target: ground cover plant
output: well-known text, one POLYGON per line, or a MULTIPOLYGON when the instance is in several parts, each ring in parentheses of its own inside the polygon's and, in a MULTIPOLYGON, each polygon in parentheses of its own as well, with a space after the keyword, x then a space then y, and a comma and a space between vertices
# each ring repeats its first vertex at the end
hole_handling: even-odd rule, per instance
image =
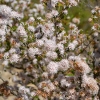
POLYGON ((100 100, 100 1, 98 0, 42 0, 38 1, 32 0, 2 0, 0 3, 0 100, 100 100))

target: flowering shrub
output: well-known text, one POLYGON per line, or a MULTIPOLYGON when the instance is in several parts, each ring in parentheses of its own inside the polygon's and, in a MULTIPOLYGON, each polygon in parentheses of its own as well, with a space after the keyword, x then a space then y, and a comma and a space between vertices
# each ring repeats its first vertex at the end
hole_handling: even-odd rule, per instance
POLYGON ((5 0, 0 6, 0 59, 1 63, 0 70, 0 83, 1 83, 0 87, 1 99, 6 98, 6 100, 99 100, 100 96, 100 76, 99 78, 100 72, 100 33, 100 7, 98 6, 93 7, 91 11, 91 15, 88 19, 87 27, 89 27, 87 31, 84 26, 81 27, 82 22, 80 16, 74 15, 74 18, 70 15, 75 7, 81 5, 82 1, 76 0, 40 0, 40 3, 35 3, 31 0, 5 0))

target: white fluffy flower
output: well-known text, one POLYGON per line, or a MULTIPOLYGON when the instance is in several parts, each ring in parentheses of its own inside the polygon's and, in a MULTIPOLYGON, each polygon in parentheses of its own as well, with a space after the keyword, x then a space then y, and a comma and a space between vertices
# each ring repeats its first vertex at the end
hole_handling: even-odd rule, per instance
POLYGON ((38 40, 37 39, 36 44, 38 47, 42 47, 44 44, 43 40, 38 40))
POLYGON ((12 47, 9 51, 10 54, 15 53, 17 51, 13 48, 12 47))
POLYGON ((75 17, 75 18, 72 19, 73 23, 79 24, 80 22, 80 20, 79 19, 75 17))
POLYGON ((19 56, 17 54, 13 54, 10 58, 11 59, 9 59, 11 63, 17 63, 19 60, 19 56))
POLYGON ((58 15, 58 11, 56 10, 52 10, 51 14, 54 16, 57 16, 58 15))
POLYGON ((23 87, 25 86, 20 86, 19 88, 19 92, 23 94, 30 93, 30 92, 29 88, 23 87))
POLYGON ((36 54, 40 54, 41 53, 39 49, 37 48, 30 48, 29 47, 28 52, 30 58, 34 58, 36 54))
POLYGON ((12 11, 10 16, 13 18, 23 18, 23 16, 22 15, 17 13, 18 12, 12 11))
POLYGON ((54 23, 53 23, 49 21, 50 22, 43 24, 45 25, 41 25, 42 31, 43 32, 45 37, 49 36, 49 37, 53 36, 55 30, 54 25, 54 23))
POLYGON ((41 4, 35 4, 36 7, 38 11, 44 10, 44 6, 41 4))
POLYGON ((46 50, 53 51, 56 49, 56 42, 52 40, 46 40, 44 46, 46 50))
POLYGON ((46 54, 46 58, 47 57, 54 60, 55 59, 57 58, 57 53, 52 51, 48 51, 46 54))
POLYGON ((43 15, 45 13, 44 6, 41 4, 35 4, 36 9, 35 13, 36 15, 40 14, 36 12, 39 12, 43 15))
POLYGON ((77 28, 76 24, 72 23, 70 23, 69 26, 70 29, 76 29, 77 28))
POLYGON ((68 0, 69 4, 69 7, 73 6, 77 6, 78 4, 79 3, 75 0, 68 0))
POLYGON ((0 39, 1 42, 5 42, 6 38, 5 36, 2 36, 0 39))
POLYGON ((0 36, 4 36, 6 33, 3 29, 0 29, 0 36))
POLYGON ((4 16, 4 18, 10 17, 9 18, 11 17, 12 18, 21 18, 22 16, 16 12, 15 11, 11 11, 13 10, 9 7, 5 5, 0 5, 0 15, 4 16))
POLYGON ((1 49, 0 47, 0 51, 1 53, 5 51, 5 48, 3 46, 1 49))
POLYGON ((33 62, 33 64, 37 64, 37 59, 34 59, 33 62))
POLYGON ((94 10, 91 10, 92 15, 93 14, 96 13, 96 10, 92 9, 94 10))
POLYGON ((7 52, 5 53, 4 54, 4 59, 8 59, 9 57, 9 53, 7 52))
POLYGON ((61 81, 60 82, 62 87, 66 86, 67 87, 68 87, 72 84, 68 83, 69 82, 65 80, 67 79, 61 79, 61 81))
POLYGON ((50 13, 48 13, 44 16, 46 16, 46 18, 50 19, 54 16, 50 13))
POLYGON ((51 61, 48 65, 47 68, 48 72, 52 74, 54 74, 58 72, 58 64, 55 62, 51 61))
POLYGON ((96 38, 97 36, 98 38, 99 34, 98 32, 94 32, 93 34, 96 38))
POLYGON ((63 32, 59 33, 58 37, 56 38, 60 40, 61 40, 65 33, 65 31, 61 31, 63 32))
POLYGON ((94 26, 93 25, 91 29, 94 31, 96 31, 98 29, 94 26))
POLYGON ((42 77, 47 78, 48 78, 48 72, 43 72, 42 75, 42 77))
POLYGON ((65 10, 62 12, 66 15, 69 13, 67 12, 69 11, 65 10))
POLYGON ((78 45, 78 41, 75 40, 72 42, 76 45, 78 45))
POLYGON ((84 73, 88 73, 92 70, 91 69, 86 62, 83 61, 78 59, 78 60, 75 61, 76 66, 75 64, 74 68, 80 72, 84 73))
POLYGON ((34 17, 30 17, 28 21, 30 22, 28 23, 31 23, 35 21, 34 17))
POLYGON ((79 43, 75 40, 71 43, 69 43, 68 47, 70 50, 74 50, 78 44, 79 43))
POLYGON ((57 43, 57 47, 59 50, 61 55, 63 55, 65 50, 64 49, 64 45, 60 43, 58 45, 57 43))
POLYGON ((0 18, 0 25, 6 25, 8 23, 7 19, 4 19, 0 18))
POLYGON ((3 66, 7 66, 9 62, 7 61, 9 60, 4 60, 2 64, 3 66))
POLYGON ((86 76, 86 74, 84 74, 83 77, 82 82, 82 86, 85 87, 89 87, 90 91, 94 94, 97 94, 99 90, 99 88, 95 79, 91 77, 86 76))
POLYGON ((22 37, 27 37, 27 34, 23 26, 21 24, 19 27, 18 25, 17 31, 18 35, 22 37))
POLYGON ((5 5, 0 5, 0 14, 1 14, 8 17, 9 16, 11 15, 12 9, 9 7, 5 5))
POLYGON ((62 0, 51 0, 51 4, 54 8, 58 2, 62 2, 62 0))
POLYGON ((32 32, 36 31, 34 30, 36 29, 32 26, 28 26, 28 30, 32 32))
POLYGON ((47 64, 52 60, 48 58, 44 58, 45 63, 47 64))
POLYGON ((66 59, 62 59, 59 63, 59 70, 66 71, 69 67, 69 61, 66 59))

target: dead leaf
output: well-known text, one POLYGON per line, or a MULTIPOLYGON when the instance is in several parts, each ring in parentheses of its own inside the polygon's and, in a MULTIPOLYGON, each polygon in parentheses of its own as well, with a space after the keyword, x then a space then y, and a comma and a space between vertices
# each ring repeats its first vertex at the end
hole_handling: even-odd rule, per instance
POLYGON ((26 86, 31 87, 32 87, 37 90, 39 88, 37 86, 31 83, 26 86))

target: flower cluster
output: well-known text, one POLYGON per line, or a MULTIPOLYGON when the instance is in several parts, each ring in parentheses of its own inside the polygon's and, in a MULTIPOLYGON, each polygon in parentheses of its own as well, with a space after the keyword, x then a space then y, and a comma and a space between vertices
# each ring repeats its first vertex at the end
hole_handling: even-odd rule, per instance
MULTIPOLYGON (((40 0, 40 3, 36 3, 34 4, 33 0, 4 0, 5 4, 0 4, 0 61, 1 65, 0 68, 0 82, 9 81, 8 86, 7 86, 11 92, 11 96, 13 95, 14 100, 31 100, 35 99, 44 100, 90 100, 94 99, 95 100, 99 100, 99 93, 100 79, 98 73, 100 73, 100 42, 100 25, 99 21, 100 13, 100 7, 98 6, 94 7, 94 9, 90 11, 92 16, 87 20, 89 24, 89 31, 85 30, 86 26, 85 28, 80 24, 83 24, 79 13, 79 16, 74 15, 74 16, 70 15, 71 11, 79 5, 80 7, 81 0, 40 0), (4 75, 6 77, 4 80, 4 75), (96 49, 94 50, 95 45, 96 49)), ((2 97, 5 98, 5 94, 2 94, 2 97)), ((10 97, 6 97, 7 99, 10 97)))

